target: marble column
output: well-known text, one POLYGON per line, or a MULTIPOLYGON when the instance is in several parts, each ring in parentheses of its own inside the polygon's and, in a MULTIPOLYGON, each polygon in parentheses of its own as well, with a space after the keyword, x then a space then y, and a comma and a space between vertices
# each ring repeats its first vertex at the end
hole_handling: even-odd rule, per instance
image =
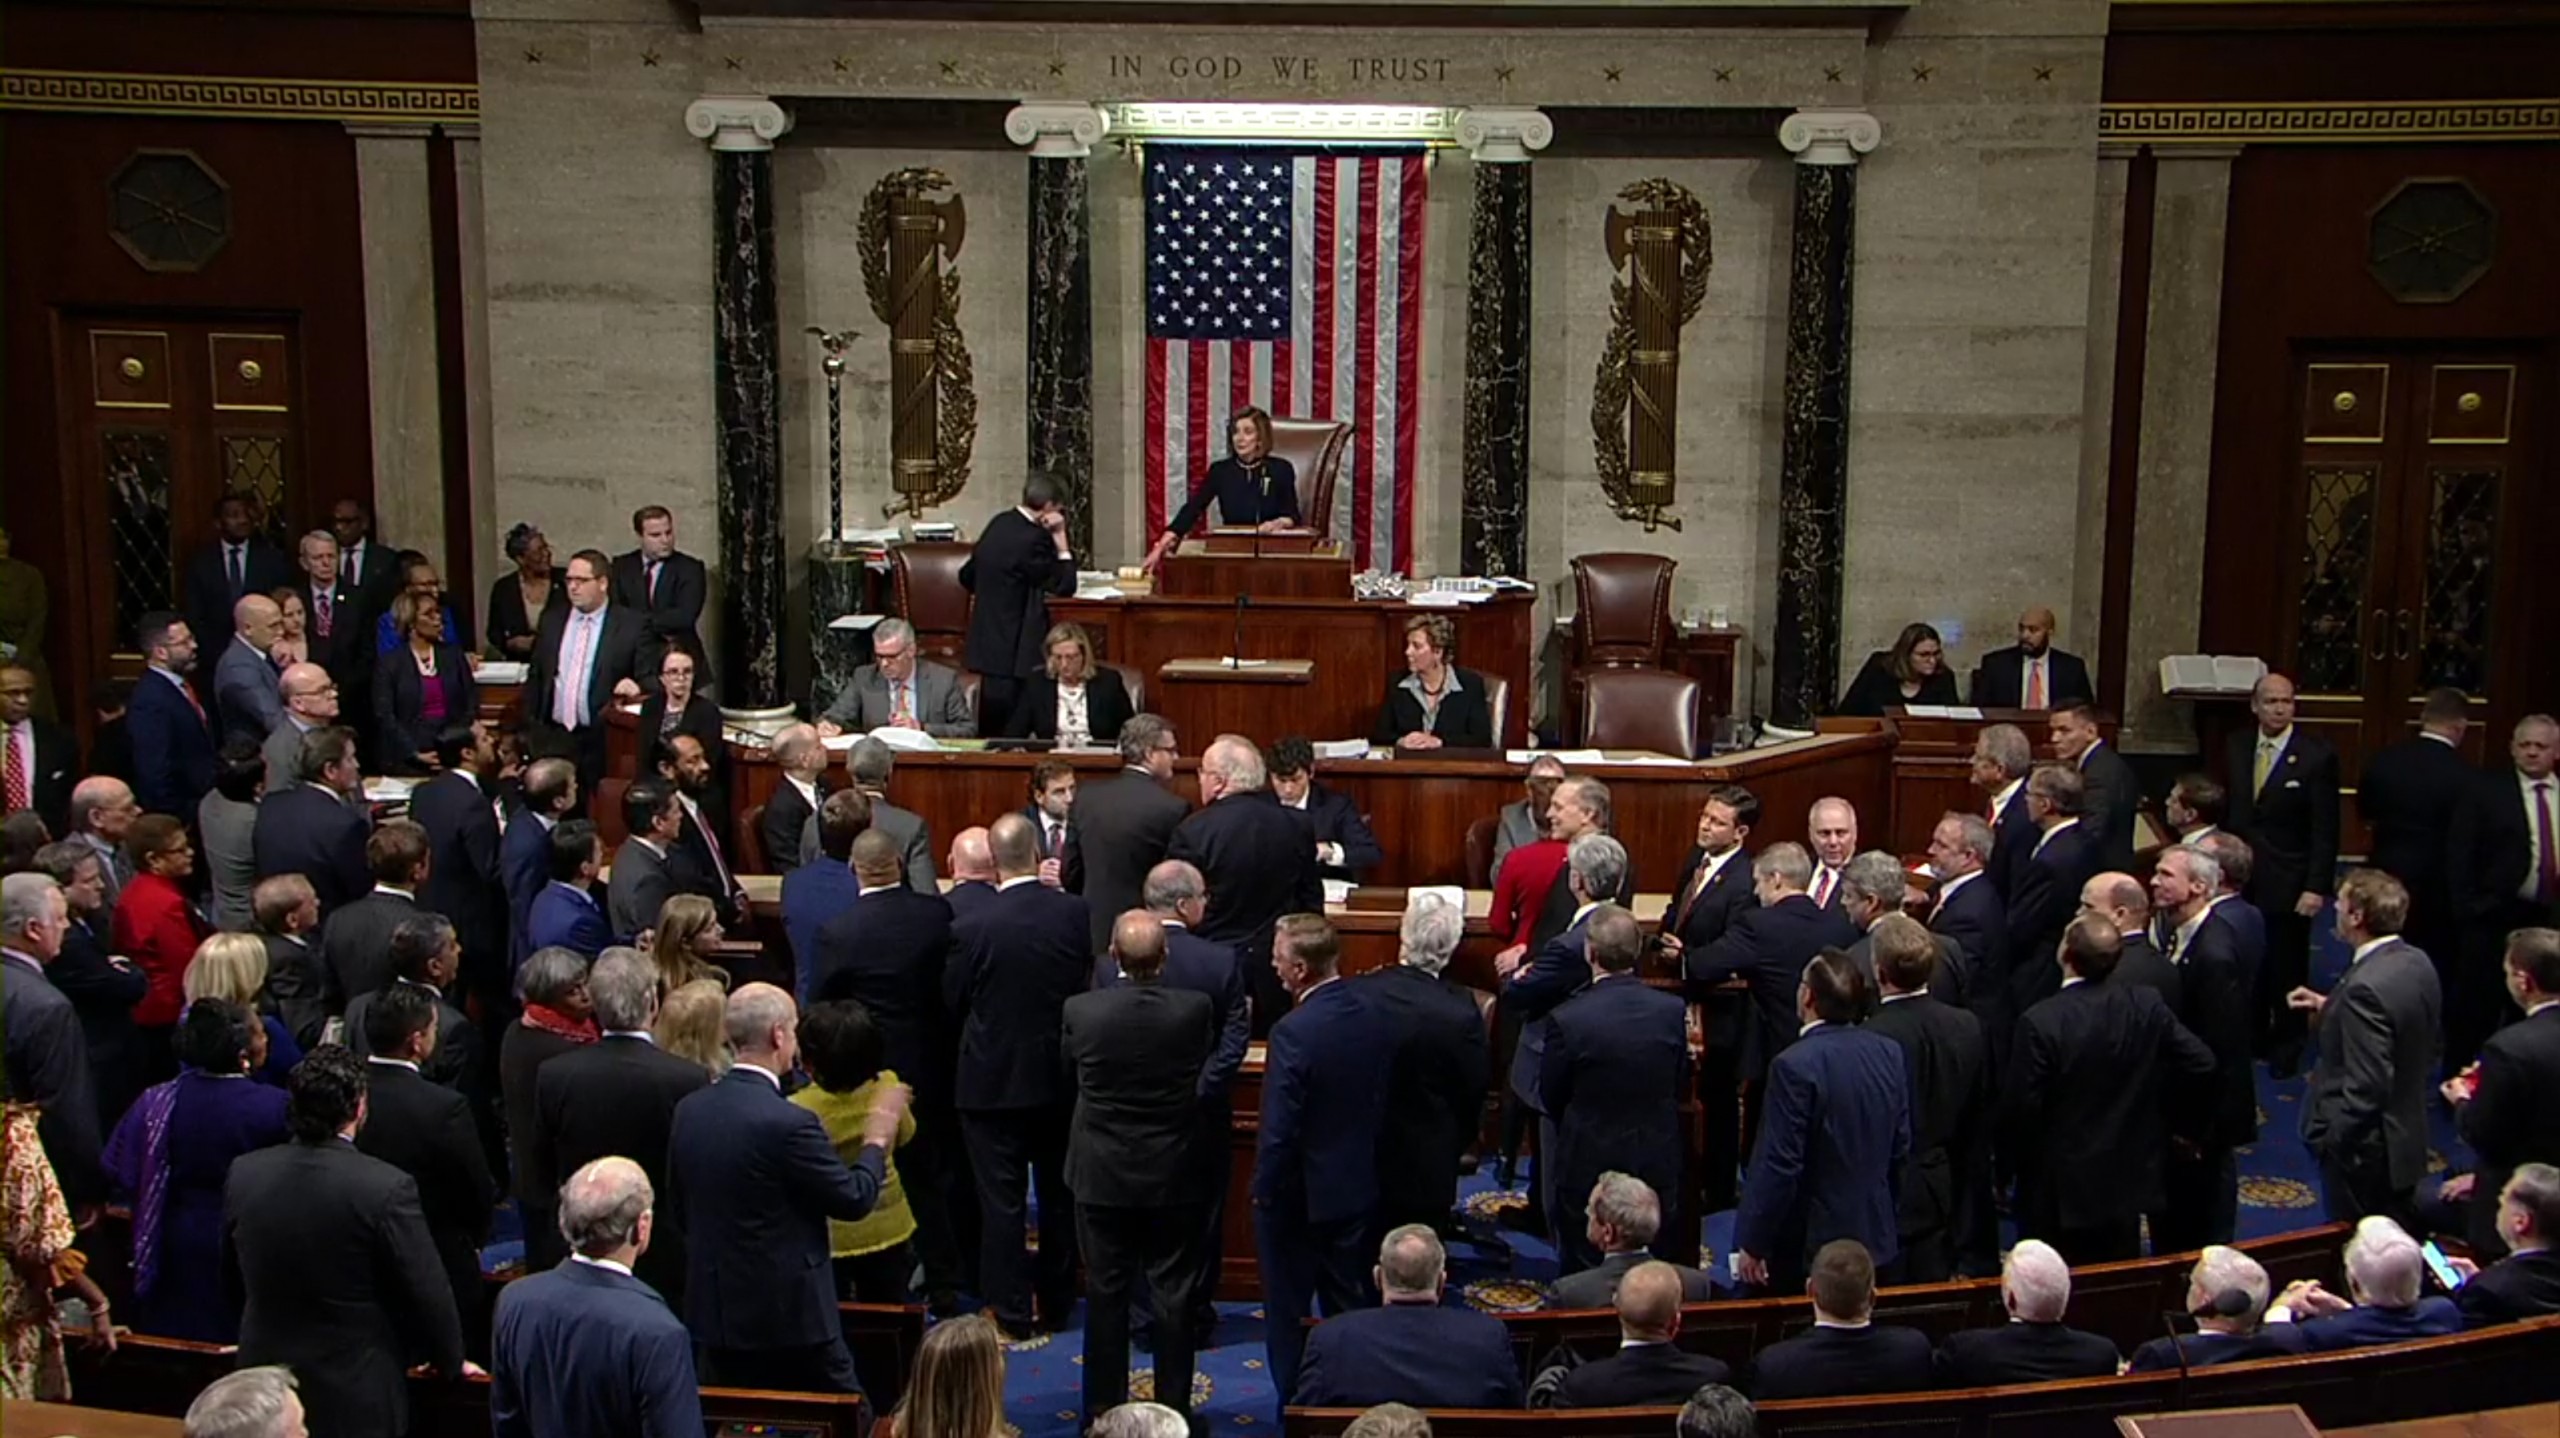
POLYGON ((428 147, 432 126, 419 124, 349 124, 357 161, 373 461, 371 497, 379 534, 400 547, 417 549, 447 571, 443 478, 443 445, 428 147))
POLYGON ((1462 571, 1467 575, 1525 577, 1528 570, 1527 539, 1532 327, 1531 292, 1532 153, 1552 142, 1553 121, 1536 108, 1470 107, 1460 112, 1455 133, 1475 160, 1469 248, 1468 305, 1462 483, 1462 571))
POLYGON ((502 552, 501 539, 517 518, 498 514, 492 421, 486 239, 479 130, 476 126, 445 128, 453 143, 462 313, 467 455, 476 532, 468 537, 448 537, 453 551, 470 548, 473 572, 484 582, 513 568, 502 552))
POLYGON ((1772 723, 1789 729, 1810 729, 1839 692, 1848 446, 1851 314, 1857 157, 1877 147, 1881 131, 1873 116, 1857 111, 1798 111, 1780 125, 1779 140, 1796 158, 1779 516, 1778 598, 1772 644, 1772 723))
POLYGON ((688 106, 684 120, 691 135, 709 141, 713 156, 715 367, 718 483, 720 606, 714 669, 724 710, 736 713, 766 712, 784 705, 781 653, 786 575, 783 567, 777 310, 775 292, 772 145, 791 125, 778 105, 759 97, 707 97, 688 106))
POLYGON ((1010 110, 1004 123, 1008 140, 1029 146, 1028 343, 1028 469, 1053 476, 1063 491, 1071 541, 1081 556, 1095 553, 1091 243, 1087 159, 1108 128, 1108 114, 1090 103, 1029 102, 1010 110))

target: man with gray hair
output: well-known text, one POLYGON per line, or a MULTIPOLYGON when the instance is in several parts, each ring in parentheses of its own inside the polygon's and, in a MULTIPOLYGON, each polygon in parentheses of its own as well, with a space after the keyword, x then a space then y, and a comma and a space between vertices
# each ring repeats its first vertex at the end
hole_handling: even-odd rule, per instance
POLYGON ((68 841, 84 844, 98 856, 105 884, 105 907, 96 921, 101 925, 109 923, 123 887, 134 875, 124 842, 132 822, 142 812, 130 786, 120 779, 104 774, 82 779, 73 787, 66 816, 68 841))
POLYGON ((703 1428, 690 1334, 656 1291, 633 1275, 633 1266, 652 1244, 655 1189, 636 1162, 609 1156, 580 1167, 558 1191, 558 1228, 572 1251, 565 1261, 506 1286, 497 1303, 489 1404, 495 1438, 697 1438, 703 1428))
MULTIPOLYGON (((1874 953, 1874 930, 1886 918, 1901 914, 1911 880, 1899 859, 1886 852, 1869 850, 1854 856, 1842 871, 1839 907, 1861 934, 1846 951, 1871 984, 1879 982, 1874 953)), ((1926 988, 1944 1003, 1959 1004, 1964 1001, 1967 977, 1962 953, 1952 940, 1931 934, 1937 959, 1926 988)))
POLYGON ((1547 835, 1548 804, 1556 787, 1566 775, 1565 765, 1552 753, 1540 753, 1530 764, 1523 778, 1524 797, 1501 807, 1493 840, 1490 864, 1491 875, 1498 876, 1510 851, 1538 840, 1547 835))
POLYGON ((2150 1339, 2132 1354, 2127 1371, 2136 1373, 2208 1366, 2231 1362, 2304 1353, 2299 1328, 2292 1324, 2265 1325, 2264 1319, 2271 1295, 2271 1280, 2257 1260, 2236 1248, 2215 1244, 2202 1250, 2191 1269, 2183 1306, 2196 1325, 2195 1332, 2150 1339))
POLYGON ((286 666, 278 678, 279 714, 262 738, 261 751, 266 764, 268 792, 279 793, 295 782, 301 736, 315 729, 339 722, 341 690, 337 681, 320 663, 302 662, 286 666))
POLYGON ((2078 915, 2080 889, 2101 867, 2099 837, 2081 822, 2086 793, 2080 773, 2066 764, 2042 763, 2031 771, 2027 785, 2028 809, 2038 833, 2016 871, 2009 906, 2011 960, 2007 977, 2015 1010, 2021 1012, 2060 988, 2061 970, 2052 957, 2065 927, 2078 915))
POLYGON ((2342 1256, 2350 1294, 2343 1298, 2328 1291, 2318 1280, 2301 1280, 2289 1285, 2267 1312, 2269 1324, 2296 1322, 2305 1350, 2316 1353, 2386 1344, 2459 1332, 2465 1323, 2453 1298, 2423 1294, 2427 1268, 2419 1243, 2391 1218, 2372 1213, 2359 1220, 2342 1256))
MULTIPOLYGON (((1685 1004, 1678 995, 1649 988, 1636 973, 1644 936, 1633 915, 1613 903, 1596 908, 1584 926, 1588 985, 1556 1007, 1545 1021, 1537 1096, 1543 1107, 1539 1168, 1562 1271, 1569 1273, 1598 1264, 1602 1254, 1586 1237, 1582 1200, 1603 1173, 1620 1170, 1640 1176, 1658 1192, 1682 1193, 1683 1145, 1678 1109, 1689 1079, 1685 1004)), ((1695 1232, 1692 1218, 1680 1232, 1695 1232)))
POLYGON ((1977 735, 1971 763, 1970 782, 1987 797, 1981 813, 1994 837, 1985 862, 1993 886, 2006 901, 2012 896, 2017 873, 2034 844, 2038 830, 2028 809, 2026 781, 2035 763, 2033 745, 2022 729, 2012 724, 1989 725, 1977 735))
MULTIPOLYGON (((1550 1307, 1561 1309, 1588 1309, 1609 1306, 1620 1280, 1636 1266, 1655 1261, 1650 1250, 1661 1230, 1663 1215, 1659 1195, 1642 1179, 1623 1172, 1605 1172, 1591 1185, 1586 1203, 1585 1241, 1602 1256, 1597 1265, 1561 1277, 1552 1285, 1550 1307)), ((1683 1302, 1706 1302, 1714 1297, 1710 1278, 1702 1269, 1667 1263, 1680 1277, 1683 1302)))
MULTIPOLYGON (((1496 972, 1503 985, 1499 994, 1506 1035, 1517 1034, 1509 1055, 1503 1162, 1497 1181, 1508 1186, 1508 1155, 1516 1150, 1515 1121, 1524 1134, 1529 1116, 1545 1117, 1550 1113, 1539 1091, 1547 1037, 1546 1016, 1588 982, 1590 971, 1586 930, 1590 917, 1619 890, 1627 870, 1625 849, 1615 838, 1587 827, 1572 840, 1560 880, 1575 902, 1568 919, 1551 937, 1523 951, 1507 951, 1496 958, 1496 972)), ((1552 1213, 1543 1183, 1532 1195, 1532 1232, 1543 1226, 1552 1213)), ((1584 781, 1569 780, 1558 789, 1559 813, 1575 807, 1584 781)))
POLYGON ((183 1438, 309 1438, 303 1406, 295 1391, 297 1383, 289 1367, 269 1363, 229 1373, 210 1384, 190 1404, 183 1418, 183 1438))
POLYGON ((1191 1425, 1185 1414, 1158 1403, 1141 1401, 1122 1403, 1097 1417, 1088 1431, 1088 1438, 1191 1438, 1191 1425))
MULTIPOLYGON (((890 802, 885 794, 894 770, 895 753, 886 743, 867 736, 855 742, 845 758, 851 786, 870 800, 870 827, 885 833, 899 844, 907 884, 921 894, 938 895, 941 891, 933 856, 931 830, 920 814, 890 802)), ((813 814, 802 825, 799 852, 801 864, 817 862, 821 854, 818 814, 813 814)))
POLYGON ((887 727, 920 729, 938 738, 972 736, 980 732, 957 672, 943 665, 920 661, 914 629, 906 619, 892 617, 880 621, 872 630, 873 663, 858 667, 848 683, 824 712, 816 727, 821 736, 832 736, 887 727))
POLYGON ((1799 1036, 1796 993, 1807 964, 1824 949, 1844 949, 1856 941, 1859 930, 1841 910, 1817 905, 1806 893, 1815 866, 1812 855, 1801 845, 1783 841, 1763 848, 1753 859, 1752 874, 1758 906, 1738 913, 1723 938, 1705 948, 1683 954, 1683 970, 1692 998, 1733 979, 1743 980, 1750 992, 1758 1021, 1746 1037, 1741 1076, 1748 1083, 1742 1152, 1747 1155, 1756 1144, 1768 1063, 1799 1036))
POLYGON ((1966 1330, 1950 1335, 1936 1353, 1935 1369, 1943 1387, 1974 1388, 2108 1376, 2117 1373, 2121 1357, 2111 1339, 2065 1326, 2063 1320, 2071 1294, 2071 1270, 2058 1251, 2042 1241, 2027 1238, 2014 1245, 2004 1263, 2002 1291, 2008 1321, 1999 1328, 1966 1330))
POLYGON ((2216 860, 2200 846, 2180 845, 2165 849, 2156 860, 2149 887, 2153 910, 2166 936, 2165 955, 2176 982, 2164 993, 2182 1022, 2214 1049, 2217 1067, 2211 1079, 2194 1085, 2171 1110, 2173 1142, 2162 1166, 2163 1208, 2153 1221, 2154 1241, 2172 1251, 2232 1241, 2237 1229, 2236 1147, 2255 1140, 2256 1102, 2250 1047, 2255 1010, 2249 979, 2251 965, 2238 924, 2217 902, 2222 877, 2216 860))
POLYGON ((1757 1438, 1756 1410, 1749 1399, 1732 1386, 1725 1384, 1709 1384, 1696 1389, 1685 1402, 1676 1420, 1675 1438, 1757 1438))
POLYGON ((38 1132, 67 1201, 86 1211, 105 1197, 98 1112, 84 1031, 74 1004, 53 985, 47 973, 60 954, 69 923, 67 900, 59 885, 47 874, 29 871, 0 878, 0 1022, 5 1028, 5 1066, 11 1100, 39 1106, 38 1132))
POLYGON ((1179 747, 1173 727, 1159 716, 1141 712, 1123 722, 1117 743, 1123 766, 1118 774, 1079 788, 1074 806, 1082 873, 1082 892, 1089 904, 1091 950, 1099 955, 1109 948, 1110 925, 1119 913, 1142 905, 1156 909, 1143 892, 1150 873, 1164 859, 1176 828, 1190 811, 1186 802, 1170 788, 1179 747))
POLYGON ((1502 1324, 1486 1313, 1441 1304, 1447 1254, 1429 1227, 1410 1223, 1390 1231, 1381 1243, 1374 1276, 1383 1298, 1381 1307, 1355 1310, 1327 1318, 1308 1335, 1292 1403, 1302 1406, 1362 1407, 1401 1401, 1422 1408, 1520 1408, 1524 1397, 1518 1367, 1502 1324))
POLYGON ((1998 981, 2006 971, 2008 944, 2008 904, 1986 869, 1996 848, 1993 830, 1979 815, 1949 811, 1934 827, 1928 848, 1929 870, 1938 883, 1925 922, 1932 933, 1954 942, 1969 978, 1967 1004, 1982 1016, 1997 1064, 2007 1049, 2006 1029, 2015 1016, 2005 985, 1998 981))
POLYGON ((1261 1036, 1291 1005, 1270 961, 1272 928, 1284 914, 1323 911, 1323 894, 1313 835, 1305 815, 1271 802, 1264 791, 1269 780, 1261 752, 1250 740, 1228 733, 1217 737, 1202 754, 1198 778, 1204 806, 1180 822, 1167 846, 1166 857, 1190 863, 1205 877, 1209 901, 1197 930, 1202 937, 1236 947, 1252 993, 1254 1033, 1261 1036))
POLYGON ((1486 1026, 1473 993, 1443 978, 1444 969, 1463 936, 1464 913, 1442 895, 1416 890, 1400 925, 1399 963, 1358 981, 1359 990, 1393 1033, 1394 1058, 1379 1144, 1380 1222, 1389 1225, 1420 1223, 1437 1227, 1450 1223, 1461 1157, 1473 1141, 1490 1072, 1486 1026))

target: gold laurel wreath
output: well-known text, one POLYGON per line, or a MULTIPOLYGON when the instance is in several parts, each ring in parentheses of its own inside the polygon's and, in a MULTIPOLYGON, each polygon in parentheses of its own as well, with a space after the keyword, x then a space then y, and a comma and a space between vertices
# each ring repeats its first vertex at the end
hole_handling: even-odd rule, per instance
MULTIPOLYGON (((977 418, 973 360, 956 317, 960 299, 960 278, 955 270, 945 270, 940 277, 939 300, 933 330, 937 406, 935 487, 928 495, 900 495, 884 506, 884 517, 910 511, 920 517, 928 506, 947 504, 965 488, 971 466, 977 418)), ((889 273, 889 222, 891 201, 955 188, 946 175, 931 167, 906 167, 882 177, 865 198, 857 225, 864 288, 873 312, 884 325, 893 326, 901 297, 894 292, 889 273)))
MULTIPOLYGON (((1626 278, 1613 278, 1611 285, 1611 327, 1598 360, 1591 414, 1596 464, 1604 492, 1618 518, 1643 524, 1648 532, 1664 527, 1679 531, 1683 523, 1657 503, 1640 503, 1635 500, 1628 456, 1627 413, 1633 394, 1629 365, 1636 341, 1633 289, 1626 278)), ((1705 206, 1686 188, 1663 177, 1639 180, 1620 191, 1618 199, 1649 209, 1666 209, 1676 215, 1683 266, 1681 289, 1677 298, 1651 296, 1655 301, 1677 304, 1677 326, 1686 328, 1704 301, 1712 262, 1711 224, 1705 206)))

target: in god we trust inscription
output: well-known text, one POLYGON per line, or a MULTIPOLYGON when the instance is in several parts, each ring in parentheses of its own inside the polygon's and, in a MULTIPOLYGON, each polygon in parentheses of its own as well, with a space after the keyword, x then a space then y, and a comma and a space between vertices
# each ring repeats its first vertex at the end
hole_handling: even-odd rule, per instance
POLYGON ((1422 54, 1398 55, 1357 54, 1342 56, 1260 53, 1250 54, 1205 50, 1164 54, 1116 53, 1109 56, 1109 76, 1115 80, 1209 80, 1225 82, 1268 81, 1285 84, 1311 85, 1338 75, 1352 83, 1446 83, 1452 62, 1448 57, 1422 54))

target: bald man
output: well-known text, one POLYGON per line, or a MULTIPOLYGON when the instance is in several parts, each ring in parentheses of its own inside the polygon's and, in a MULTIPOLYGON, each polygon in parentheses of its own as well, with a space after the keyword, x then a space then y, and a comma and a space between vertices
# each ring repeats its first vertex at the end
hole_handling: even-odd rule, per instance
POLYGON ((1529 1393, 1531 1407, 1580 1408, 1669 1405, 1682 1402, 1701 1386, 1730 1382, 1729 1366, 1714 1357, 1682 1350, 1677 1343, 1684 1284, 1679 1270, 1668 1263, 1653 1260, 1632 1267, 1619 1282, 1614 1299, 1622 1340, 1615 1354, 1568 1369, 1558 1367, 1541 1374, 1529 1393))
POLYGON ((2287 1007, 2284 996, 2307 980, 2312 920, 2335 887, 2340 839, 2340 760, 2333 743, 2321 734, 2296 724, 2296 686, 2288 676, 2271 672, 2261 678, 2250 696, 2254 726, 2230 737, 2224 766, 2229 796, 2226 828, 2250 845, 2254 859, 2246 897, 2266 918, 2267 948, 2256 977, 2257 1048, 2281 1078, 2299 1072, 2305 1035, 2302 1017, 2287 1007))
POLYGON ((283 712, 278 672, 270 653, 281 635, 282 617, 278 603, 262 594, 252 594, 239 599, 232 609, 232 637, 217 659, 214 672, 214 693, 224 738, 243 737, 262 744, 283 712))
POLYGON ((1981 708, 2047 710, 2074 703, 2094 703, 2095 697, 2086 664, 2078 657, 2051 647, 2058 621, 2050 608, 2039 605, 2026 609, 2017 622, 2017 644, 1985 654, 1971 677, 1971 703, 1981 708))
POLYGON ((301 737, 312 729, 339 722, 340 692, 336 681, 322 665, 305 661, 287 666, 279 679, 280 715, 270 724, 261 744, 266 763, 268 792, 280 792, 297 782, 296 766, 301 737))

